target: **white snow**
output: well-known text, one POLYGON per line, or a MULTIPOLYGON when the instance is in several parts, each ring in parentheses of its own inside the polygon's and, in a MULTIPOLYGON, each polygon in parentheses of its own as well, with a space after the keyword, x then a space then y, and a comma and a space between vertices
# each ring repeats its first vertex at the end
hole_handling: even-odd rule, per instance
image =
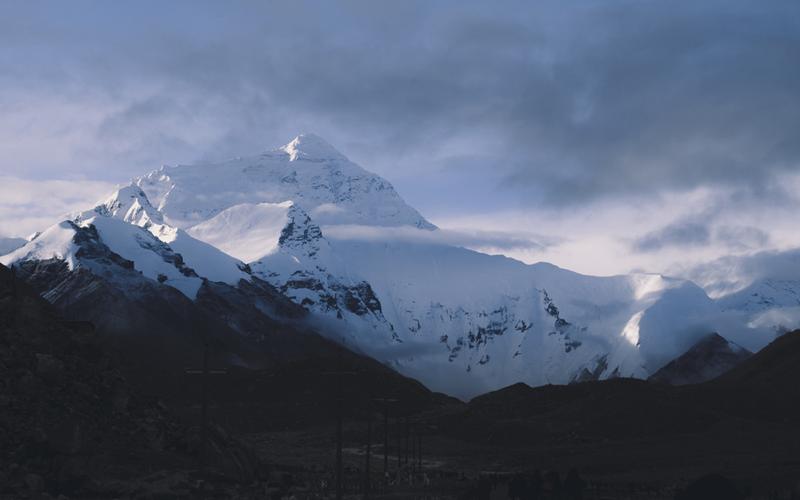
POLYGON ((172 228, 166 225, 154 225, 149 228, 150 232, 162 241, 168 244, 170 248, 183 257, 185 263, 202 277, 215 282, 221 282, 236 286, 240 280, 250 280, 251 276, 242 270, 245 264, 214 246, 194 238, 181 229, 172 228))
POLYGON ((163 224, 163 219, 160 213, 152 206, 144 192, 139 187, 132 184, 118 189, 95 208, 95 212, 101 215, 117 218, 141 227, 147 227, 151 224, 163 224))
POLYGON ((253 204, 247 203, 236 205, 225 210, 210 219, 192 227, 187 231, 190 235, 211 245, 245 262, 255 261, 277 250, 279 237, 288 220, 288 212, 292 205, 291 201, 280 203, 263 203, 253 204))
POLYGON ((290 259, 295 250, 283 247, 253 265, 253 271, 280 287, 296 278, 298 269, 330 288, 368 282, 383 306, 380 315, 368 314, 360 316, 344 310, 340 321, 333 318, 340 312, 326 311, 322 295, 310 289, 295 289, 288 292, 296 301, 313 300, 311 309, 330 316, 329 323, 340 323, 349 341, 368 354, 391 363, 404 374, 420 379, 431 388, 466 398, 520 381, 534 385, 569 382, 585 368, 592 372, 603 357, 608 366, 599 376, 646 376, 708 333, 710 319, 720 312, 699 288, 684 281, 653 275, 637 275, 600 278, 581 275, 546 264, 529 265, 500 256, 490 256, 457 247, 401 241, 386 242, 333 240, 313 258, 290 259), (558 330, 555 317, 547 312, 548 300, 558 309, 559 317, 569 324, 558 330))
POLYGON ((8 254, 0 257, 0 263, 7 266, 22 260, 45 260, 53 258, 66 261, 70 269, 74 269, 76 261, 74 256, 75 246, 72 240, 75 234, 73 227, 67 221, 54 225, 44 231, 34 239, 8 254))
MULTIPOLYGON (((134 262, 134 268, 148 278, 158 281, 160 276, 166 279, 165 284, 174 287, 191 299, 195 299, 203 279, 183 275, 173 264, 165 261, 161 252, 170 250, 146 230, 118 219, 99 216, 84 219, 77 223, 81 227, 94 226, 97 230, 102 242, 123 258, 134 262)), ((4 265, 11 265, 19 261, 56 259, 65 261, 70 269, 74 269, 82 262, 78 255, 79 248, 73 240, 77 232, 68 220, 50 227, 35 239, 16 251, 0 259, 4 265)))
MULTIPOLYGON (((152 207, 144 193, 137 186, 127 186, 118 190, 95 208, 78 214, 73 222, 81 227, 95 226, 101 240, 111 251, 134 263, 134 268, 147 278, 162 282, 179 290, 190 299, 195 299, 204 279, 237 285, 241 279, 251 279, 250 275, 243 271, 244 264, 213 246, 193 238, 184 231, 164 224, 160 213, 152 207), (172 262, 174 254, 179 254, 185 266, 195 272, 199 276, 187 276, 172 262)), ((66 261, 71 270, 81 263, 77 254, 78 248, 73 241, 76 231, 68 220, 51 227, 20 248, 0 259, 5 265, 24 260, 36 260, 57 259, 66 261)))
POLYGON ((228 208, 242 204, 279 203, 290 201, 315 215, 317 224, 363 224, 381 226, 398 226, 407 225, 428 229, 435 227, 403 201, 388 181, 361 168, 315 136, 302 135, 281 148, 253 157, 239 158, 220 163, 165 167, 136 179, 135 183, 146 193, 152 203, 164 216, 167 223, 184 229, 188 229, 215 216, 228 208))
POLYGON ((342 160, 347 160, 344 156, 322 138, 314 134, 301 134, 279 149, 288 154, 290 161, 306 160, 311 161, 342 160))
POLYGON ((160 245, 169 248, 147 231, 139 227, 114 218, 98 216, 82 221, 82 225, 94 225, 97 229, 102 241, 113 251, 122 257, 133 262, 135 269, 139 271, 146 277, 158 281, 160 276, 166 278, 165 284, 175 288, 194 301, 202 284, 202 279, 197 277, 187 277, 176 267, 172 263, 166 262, 158 250, 160 245))
MULTIPOLYGON (((93 210, 84 212, 76 218, 81 221, 97 220, 98 216, 123 221, 145 229, 167 245, 175 252, 180 254, 186 264, 201 276, 210 280, 235 285, 242 279, 249 280, 250 276, 242 270, 244 263, 232 257, 217 247, 194 238, 185 231, 166 224, 160 212, 153 207, 145 193, 137 186, 132 184, 119 189, 93 210)), ((115 251, 114 240, 106 243, 115 251)))

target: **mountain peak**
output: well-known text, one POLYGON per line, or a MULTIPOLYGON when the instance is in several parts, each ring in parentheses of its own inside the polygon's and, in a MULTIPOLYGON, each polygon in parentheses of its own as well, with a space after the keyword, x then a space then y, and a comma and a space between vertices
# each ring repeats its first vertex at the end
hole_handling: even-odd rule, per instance
POLYGON ((120 188, 108 197, 106 200, 95 207, 94 212, 104 216, 116 218, 144 227, 152 223, 158 224, 162 224, 163 220, 162 216, 151 204, 143 190, 138 185, 131 184, 120 188))
POLYGON ((664 366, 651 376, 648 380, 675 385, 684 385, 704 382, 720 376, 751 356, 751 352, 715 333, 708 335, 699 341, 683 354, 664 366))
POLYGON ((344 159, 345 157, 331 145, 326 141, 317 135, 309 133, 303 133, 294 138, 295 139, 278 149, 289 155, 291 161, 303 160, 314 161, 320 161, 334 159, 344 159))

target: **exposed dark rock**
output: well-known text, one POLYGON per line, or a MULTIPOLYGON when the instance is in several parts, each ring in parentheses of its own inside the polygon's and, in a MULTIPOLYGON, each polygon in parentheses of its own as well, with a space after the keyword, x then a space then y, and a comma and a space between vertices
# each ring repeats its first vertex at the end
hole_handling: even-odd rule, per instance
POLYGON ((675 385, 682 385, 699 383, 711 380, 727 372, 752 356, 751 352, 739 346, 728 341, 719 335, 715 333, 702 339, 683 354, 660 369, 649 378, 650 381, 675 385))
POLYGON ((584 366, 581 371, 576 375, 570 383, 579 383, 599 380, 601 375, 608 368, 607 355, 603 355, 594 361, 594 366, 591 370, 584 366))

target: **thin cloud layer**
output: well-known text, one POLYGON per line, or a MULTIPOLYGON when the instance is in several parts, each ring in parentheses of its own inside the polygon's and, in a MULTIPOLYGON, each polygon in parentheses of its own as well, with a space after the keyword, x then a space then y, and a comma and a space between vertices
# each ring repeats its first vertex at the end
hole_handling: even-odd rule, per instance
POLYGON ((718 297, 741 290, 758 280, 772 280, 779 288, 781 282, 800 280, 800 248, 784 251, 764 251, 749 255, 727 256, 686 270, 682 273, 705 288, 710 295, 718 297))
POLYGON ((556 238, 519 231, 454 230, 450 229, 439 229, 432 231, 421 231, 416 228, 408 226, 396 227, 383 227, 356 225, 334 225, 322 227, 323 234, 331 239, 373 242, 389 242, 393 241, 432 245, 444 245, 459 246, 479 250, 495 250, 499 253, 512 253, 516 251, 542 251, 558 242, 556 238))
POLYGON ((92 181, 36 180, 21 179, 16 177, 0 177, 0 237, 26 237, 35 232, 43 230, 74 212, 91 208, 95 203, 113 190, 114 184, 92 181))

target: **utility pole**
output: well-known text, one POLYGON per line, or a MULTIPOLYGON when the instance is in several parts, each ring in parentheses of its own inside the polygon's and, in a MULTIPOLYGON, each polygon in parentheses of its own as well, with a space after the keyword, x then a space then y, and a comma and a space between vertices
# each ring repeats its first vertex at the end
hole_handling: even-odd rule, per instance
POLYGON ((366 448, 365 471, 364 492, 363 496, 365 500, 368 500, 370 496, 371 478, 370 464, 371 460, 371 432, 372 422, 369 414, 367 420, 367 443, 366 448))
POLYGON ((419 473, 420 472, 422 472, 422 433, 418 428, 417 435, 417 450, 418 458, 417 463, 419 473))
POLYGON ((201 369, 191 368, 185 369, 185 374, 190 375, 200 375, 201 379, 201 399, 200 403, 201 411, 201 469, 205 469, 207 462, 208 428, 208 389, 209 375, 220 375, 227 374, 227 369, 213 369, 209 368, 209 339, 207 333, 204 340, 203 353, 203 363, 201 369))
POLYGON ((12 298, 16 299, 17 297, 17 289, 16 270, 15 268, 12 264, 10 268, 11 276, 11 290, 12 298))
MULTIPOLYGON (((398 401, 397 399, 385 398, 376 398, 372 400, 383 404, 383 419, 384 441, 384 466, 383 470, 384 482, 384 487, 388 486, 388 475, 389 453, 389 412, 388 407, 389 403, 393 403, 398 401)), ((398 467, 399 465, 399 446, 398 448, 398 467)))
POLYGON ((326 375, 335 375, 337 379, 336 418, 337 418, 336 427, 336 454, 335 458, 336 480, 336 500, 342 500, 343 496, 343 467, 342 444, 342 433, 343 419, 342 415, 343 391, 342 377, 345 375, 356 375, 357 372, 342 370, 342 348, 340 347, 337 358, 338 367, 336 371, 328 372, 323 373, 326 375))
POLYGON ((404 462, 405 466, 409 464, 410 445, 410 425, 409 418, 407 415, 405 418, 405 445, 404 462))
POLYGON ((409 457, 409 461, 411 472, 415 471, 416 467, 416 441, 415 430, 413 427, 409 427, 410 446, 409 457))
POLYGON ((398 471, 402 466, 402 438, 403 434, 402 419, 399 417, 397 417, 395 422, 397 430, 396 434, 397 440, 397 465, 398 471))

